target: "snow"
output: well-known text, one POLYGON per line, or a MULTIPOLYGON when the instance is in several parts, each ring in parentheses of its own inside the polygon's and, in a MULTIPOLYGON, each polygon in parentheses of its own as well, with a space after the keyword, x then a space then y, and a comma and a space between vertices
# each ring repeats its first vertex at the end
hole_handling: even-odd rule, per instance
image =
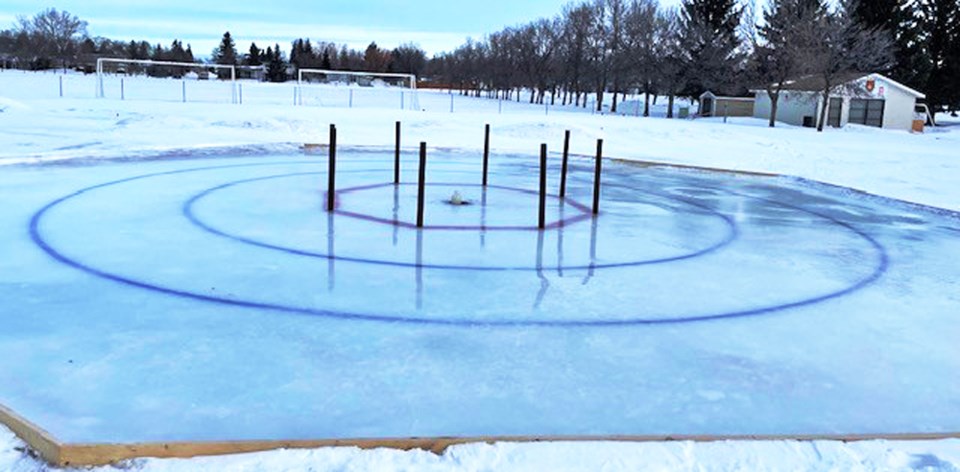
MULTIPOLYGON (((410 214, 413 188, 364 188, 388 180, 394 120, 404 121, 405 181, 413 181, 413 145, 422 139, 431 145, 430 174, 462 182, 475 178, 484 122, 493 124, 495 184, 522 189, 535 188, 535 153, 541 141, 558 150, 565 129, 573 129, 573 152, 588 155, 603 137, 607 156, 788 174, 958 211, 957 128, 947 127, 922 135, 851 127, 819 134, 786 126, 771 130, 753 119, 684 120, 646 119, 452 96, 421 90, 418 111, 401 110, 399 96, 354 97, 354 108, 322 108, 322 100, 343 91, 309 94, 306 106, 294 107, 290 85, 244 83, 244 105, 231 105, 226 83, 128 78, 125 98, 93 99, 92 77, 65 75, 66 98, 57 98, 59 75, 0 71, 0 191, 0 243, 11 255, 0 260, 0 294, 9 306, 30 307, 31 317, 9 317, 0 339, 0 358, 19 360, 0 369, 2 402, 68 441, 289 438, 504 434, 956 432, 957 321, 957 269, 945 255, 960 252, 956 217, 787 179, 735 178, 662 170, 635 172, 623 164, 607 165, 603 220, 595 226, 583 221, 536 236, 506 232, 429 232, 421 242, 376 221, 410 214), (536 327, 545 312, 559 322, 632 321, 626 307, 643 307, 639 316, 658 322, 790 304, 865 283, 859 290, 824 304, 722 323, 554 330, 536 327), (324 156, 297 154, 300 143, 325 143, 327 124, 336 122, 343 151, 339 187, 360 189, 343 195, 342 208, 368 219, 316 214, 324 156), (142 285, 129 288, 58 263, 33 245, 24 226, 39 207, 85 187, 36 219, 39 236, 64 258, 142 285), (144 285, 226 299, 295 307, 290 313, 258 313, 144 290, 144 285), (723 252, 665 267, 587 269, 590 264, 675 257, 729 243, 723 252), (300 315, 348 311, 390 316, 398 323, 364 323, 300 315), (435 266, 484 264, 512 269, 438 278, 435 266), (347 260, 334 264, 276 251, 333 252, 347 260), (178 103, 184 84, 202 102, 178 103), (710 208, 691 207, 679 197, 695 195, 710 208), (375 272, 355 259, 377 259, 375 272), (226 235, 247 245, 227 245, 226 235)), ((500 444, 457 446, 443 455, 345 449, 276 452, 186 461, 136 460, 131 466, 145 470, 226 469, 628 470, 643 469, 773 470, 814 468, 866 470, 956 469, 958 441, 829 443, 825 442, 500 444)), ((449 207, 439 202, 458 189, 472 202, 482 198, 473 187, 432 186, 429 224, 523 226, 535 196, 497 187, 487 193, 490 206, 449 207)), ((17 450, 17 440, 0 432, 0 470, 33 470, 42 466, 17 450)), ((589 160, 575 159, 571 198, 589 202, 589 160)), ((550 221, 578 213, 550 201, 550 221)))
POLYGON ((373 90, 377 98, 366 101, 358 90, 353 109, 320 107, 325 96, 333 103, 343 103, 344 91, 322 95, 300 107, 293 107, 293 85, 244 83, 244 105, 230 105, 230 85, 211 81, 186 81, 189 98, 200 102, 181 103, 181 80, 126 78, 127 101, 119 102, 119 91, 107 88, 107 100, 94 100, 95 77, 70 74, 65 76, 65 99, 58 98, 58 75, 0 71, 0 104, 15 103, 23 106, 6 106, 0 138, 7 144, 0 152, 0 163, 32 162, 62 159, 152 156, 199 149, 217 149, 248 146, 273 147, 326 142, 327 124, 337 123, 342 145, 393 146, 393 121, 404 121, 404 142, 411 147, 424 140, 434 147, 480 149, 484 122, 492 124, 492 145, 495 151, 536 153, 541 142, 549 143, 552 151, 560 150, 564 129, 572 130, 572 152, 593 155, 596 138, 606 138, 606 154, 612 157, 786 174, 854 188, 881 195, 954 210, 960 209, 960 188, 953 183, 960 172, 960 132, 954 127, 921 135, 853 126, 820 134, 784 125, 768 130, 762 120, 742 119, 669 120, 592 114, 579 110, 504 102, 502 115, 497 100, 454 96, 455 113, 449 113, 450 95, 420 90, 419 103, 427 112, 401 110, 399 93, 373 90))

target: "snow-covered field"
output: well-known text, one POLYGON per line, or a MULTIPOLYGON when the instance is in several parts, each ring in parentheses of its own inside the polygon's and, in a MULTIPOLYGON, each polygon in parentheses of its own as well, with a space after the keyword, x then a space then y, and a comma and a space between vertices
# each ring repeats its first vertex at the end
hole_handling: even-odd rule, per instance
POLYGON ((455 97, 455 112, 450 114, 450 96, 421 90, 418 102, 427 112, 401 111, 399 96, 363 106, 359 97, 355 108, 325 108, 307 100, 303 107, 294 107, 292 84, 244 84, 244 105, 229 105, 230 90, 227 84, 197 81, 187 84, 199 100, 209 97, 209 101, 180 103, 181 81, 137 79, 138 85, 127 84, 127 92, 140 99, 120 101, 117 93, 107 94, 110 99, 94 100, 95 76, 68 75, 64 87, 65 98, 59 99, 59 75, 6 71, 0 72, 1 164, 84 157, 133 157, 249 146, 276 148, 326 142, 327 125, 337 123, 341 145, 393 146, 393 121, 404 121, 404 144, 411 147, 424 140, 432 147, 482 148, 483 124, 491 123, 493 150, 536 154, 541 142, 548 143, 552 151, 560 151, 564 130, 572 130, 572 152, 592 155, 596 138, 605 138, 606 156, 786 174, 855 188, 890 197, 956 210, 960 209, 960 187, 955 184, 960 171, 960 127, 937 129, 922 135, 852 126, 819 134, 806 129, 783 126, 770 130, 762 120, 736 119, 724 124, 721 119, 674 121, 664 119, 593 115, 587 112, 555 109, 546 114, 543 107, 507 102, 502 115, 495 100, 455 97))
MULTIPOLYGON (((738 119, 725 124, 717 120, 673 120, 597 115, 581 110, 536 106, 483 99, 473 99, 422 90, 417 100, 421 111, 402 110, 400 104, 409 105, 409 97, 401 98, 390 90, 356 90, 352 108, 326 106, 343 99, 344 90, 313 89, 305 98, 304 106, 293 107, 293 88, 288 85, 244 83, 244 104, 230 105, 230 91, 225 84, 214 82, 189 82, 189 103, 180 103, 186 82, 166 80, 128 79, 124 87, 125 101, 119 101, 113 88, 105 99, 92 99, 95 88, 92 76, 68 75, 64 81, 64 98, 59 98, 59 76, 55 74, 38 74, 4 71, 0 75, 0 138, 5 145, 0 151, 0 173, 5 173, 6 191, 25 190, 7 194, 14 206, 0 216, 15 226, 22 216, 49 197, 48 193, 75 190, 81 182, 100 183, 114 175, 121 177, 131 175, 126 167, 107 164, 74 171, 63 165, 42 175, 32 172, 33 166, 12 166, 4 169, 3 164, 47 163, 69 161, 86 162, 114 158, 127 162, 141 158, 170 157, 183 158, 293 153, 302 143, 325 143, 328 123, 337 123, 340 146, 366 146, 375 149, 388 149, 393 143, 393 121, 402 120, 404 124, 404 143, 409 150, 419 141, 426 141, 434 148, 454 148, 474 152, 482 146, 483 124, 490 123, 493 128, 492 144, 496 153, 535 155, 541 142, 549 143, 553 151, 559 150, 564 129, 573 130, 573 152, 589 155, 593 152, 596 138, 605 138, 606 155, 623 159, 635 159, 786 174, 859 189, 875 194, 952 210, 960 210, 960 191, 955 184, 960 174, 960 126, 950 126, 922 135, 854 127, 817 134, 809 130, 786 127, 771 130, 758 120, 738 119), (377 94, 364 101, 364 93, 377 94)), ((957 424, 950 414, 950 393, 956 389, 955 382, 948 381, 935 388, 939 373, 956 361, 949 340, 958 328, 939 312, 956 305, 945 295, 956 279, 948 264, 938 255, 937 249, 956 247, 952 233, 957 231, 949 217, 908 215, 909 208, 886 212, 863 203, 845 209, 841 203, 823 201, 820 196, 803 196, 804 192, 795 192, 795 198, 829 206, 832 212, 845 212, 862 225, 871 225, 873 233, 885 233, 886 228, 876 215, 889 219, 890 232, 880 239, 893 249, 895 275, 884 282, 884 289, 840 306, 857 307, 841 320, 831 320, 828 312, 815 312, 821 326, 843 327, 816 339, 811 331, 803 349, 782 352, 783 359, 770 365, 803 364, 802 359, 815 359, 816 343, 834 349, 846 344, 842 357, 858 361, 848 366, 840 362, 820 366, 817 379, 780 376, 776 370, 762 369, 769 378, 758 379, 740 374, 757 373, 756 365, 729 372, 703 365, 703 360, 690 359, 689 366, 707 370, 693 375, 693 383, 718 376, 750 387, 771 382, 803 385, 786 388, 794 395, 803 396, 812 385, 829 386, 840 382, 841 388, 850 397, 836 403, 830 422, 819 422, 812 409, 807 416, 798 413, 794 425, 797 430, 809 432, 809 424, 819 424, 827 431, 845 430, 851 425, 862 424, 901 429, 911 428, 911 417, 923 423, 912 423, 924 431, 939 431, 957 424), (859 390, 845 387, 855 385, 867 367, 859 365, 866 359, 877 359, 875 379, 861 384, 865 392, 878 390, 891 394, 876 404, 910 405, 919 413, 890 411, 885 415, 856 414, 856 404, 870 404, 859 390), (883 352, 874 352, 874 339, 887 339, 888 333, 897 333, 896 342, 883 352), (901 323, 905 316, 896 314, 924 305, 914 323, 901 323), (933 360, 929 368, 916 370, 918 356, 933 360), (856 342, 841 342, 846 333, 859 333, 856 342), (926 351, 917 349, 917 339, 927 339, 926 351), (938 326, 933 334, 923 334, 923 326, 938 326), (888 308, 865 309, 880 300, 888 308), (888 372, 901 373, 899 384, 888 372), (926 263, 940 268, 925 272, 926 263), (870 318, 871 310, 883 315, 870 318), (872 326, 861 332, 860 324, 872 326), (844 410, 843 405, 855 405, 844 410)), ((200 459, 189 461, 136 460, 130 467, 147 470, 186 470, 209 469, 249 470, 609 470, 785 470, 808 469, 859 470, 956 470, 959 465, 957 440, 934 442, 895 442, 877 441, 848 444, 829 442, 756 442, 707 444, 677 443, 636 444, 600 443, 579 444, 481 445, 457 446, 441 457, 422 452, 403 453, 392 451, 361 452, 353 449, 338 449, 314 451, 284 451, 223 458, 200 459)), ((54 244, 90 241, 68 249, 74 254, 101 257, 142 228, 122 228, 123 221, 138 221, 114 210, 91 221, 76 222, 71 231, 54 233, 54 244), (110 234, 96 232, 96 225, 113 217, 121 224, 109 223, 116 230, 110 234)), ((825 260, 831 264, 845 260, 862 263, 868 256, 831 233, 815 236, 818 226, 805 224, 754 204, 745 205, 735 197, 728 205, 736 218, 761 221, 771 216, 782 225, 803 228, 822 244, 843 242, 836 247, 847 259, 831 257, 825 260)), ((151 363, 149 350, 137 344, 132 337, 115 326, 114 340, 121 344, 124 354, 113 364, 90 364, 64 378, 67 383, 74 379, 79 391, 91 392, 113 379, 109 374, 135 355, 151 363)), ((75 338, 71 341, 45 340, 36 357, 39 365, 51 361, 70 343, 76 352, 97 356, 96 349, 104 348, 102 359, 111 359, 117 346, 101 346, 86 352, 80 339, 101 329, 94 320, 72 320, 66 315, 60 325, 75 324, 75 338)), ((751 329, 726 328, 728 337, 715 338, 719 331, 701 327, 692 338, 685 332, 671 329, 666 336, 676 340, 691 339, 690 346, 711 350, 736 349, 752 336, 757 336, 751 329)), ((794 406, 801 405, 778 392, 779 387, 770 389, 767 400, 751 403, 713 391, 698 389, 693 384, 691 392, 701 396, 703 401, 736 404, 756 413, 758 405, 772 405, 770 420, 783 412, 776 407, 780 399, 794 406)), ((17 441, 4 430, 0 435, 0 470, 34 470, 43 467, 19 450, 17 441)), ((703 414, 685 414, 688 427, 725 428, 735 430, 744 426, 733 410, 725 409, 734 416, 715 424, 710 418, 724 418, 723 411, 703 410, 703 414)), ((36 304, 37 310, 49 310, 51 320, 64 315, 53 305, 8 285, 9 293, 36 304)), ((96 417, 62 422, 65 428, 80 437, 97 428, 96 417)), ((797 329, 813 329, 788 320, 774 320, 770 327, 781 332, 783 342, 798 335, 797 329)), ((176 302, 167 309, 150 301, 156 312, 138 311, 137 323, 154 327, 151 317, 176 312, 176 302)), ((430 333, 411 330, 413 342, 429 341, 436 348, 459 349, 454 345, 430 333)), ((184 350, 183 356, 204 356, 208 347, 229 344, 229 334, 220 342, 211 334, 207 345, 196 345, 184 350)), ((158 208, 157 218, 164 218, 166 205, 176 199, 167 199, 165 192, 147 193, 156 203, 143 202, 150 208, 158 208)), ((23 277, 35 277, 38 286, 48 283, 61 284, 68 280, 66 272, 53 278, 29 271, 19 272, 23 277)), ((133 407, 143 410, 158 410, 170 399, 145 397, 133 407)), ((8 232, 0 235, 8 238, 17 256, 43 259, 19 247, 19 233, 8 232)), ((258 215, 256 206, 270 204, 269 197, 241 204, 250 214, 259 217, 275 213, 276 208, 258 215)), ((614 335, 593 338, 590 353, 613 345, 614 335)), ((191 185, 204 181, 190 178, 170 187, 170 193, 189 191, 191 185)), ((229 409, 204 404, 205 415, 229 417, 229 409)), ((150 158, 152 168, 179 168, 185 161, 165 162, 150 158)), ((9 355, 34 352, 15 343, 1 346, 9 355)), ((534 339, 529 332, 512 340, 515 346, 503 345, 506 352, 534 339)), ((10 367, 4 373, 16 380, 18 373, 29 372, 31 364, 10 367)), ((748 180, 732 187, 736 189, 776 193, 756 186, 748 180)), ((282 330, 287 322, 263 320, 261 329, 282 330)), ((837 273, 840 280, 853 276, 836 269, 826 269, 819 263, 810 269, 837 273)), ((17 258, 5 258, 7 266, 12 272, 22 267, 41 267, 34 264, 18 266, 17 258)), ((32 320, 14 325, 25 333, 36 332, 32 320)), ((72 307, 85 304, 86 298, 78 293, 65 297, 74 301, 72 307)), ((548 336, 531 343, 545 349, 555 342, 548 336)), ((82 404, 68 400, 58 411, 74 411, 82 404)), ((554 344, 558 352, 567 352, 569 345, 562 337, 554 344)), ((30 401, 31 389, 15 390, 22 401, 30 401)), ((422 399, 408 398, 406 407, 415 409, 415 405, 426 406, 422 399)), ((158 272, 157 277, 177 281, 177 272, 158 272)), ((169 331, 170 339, 190 337, 190 333, 169 331)), ((222 378, 208 384, 213 399, 222 378)), ((430 426, 414 422, 409 426, 414 433, 430 426)), ((292 395, 313 387, 290 385, 292 395)), ((137 427, 132 422, 123 434, 135 436, 137 427)), ((99 284, 84 281, 90 288, 89 293, 99 292, 99 284)), ((160 342, 165 334, 153 332, 150 342, 160 342)), ((764 334, 765 341, 755 340, 757 346, 777 341, 764 334)), ((783 426, 783 422, 777 419, 760 428, 783 426)), ((747 297, 731 296, 727 303, 737 304, 747 297)), ((61 213, 59 225, 68 224, 69 213, 61 213)), ((415 375, 408 364, 399 366, 406 375, 415 375)), ((668 234, 654 239, 677 240, 677 234, 668 234)), ((243 323, 229 328, 243 336, 243 323)), ((348 402, 336 407, 349 413, 352 404, 348 402)), ((817 410, 820 399, 803 405, 817 410)), ((291 334, 301 332, 291 320, 289 328, 291 334)), ((710 226, 692 232, 710 235, 710 226)), ((239 395, 247 401, 258 401, 254 395, 239 395)), ((638 391, 656 390, 656 385, 646 385, 638 391)), ((86 285, 72 284, 76 291, 83 292, 86 285)), ((588 314, 589 310, 574 308, 574 314, 588 314)), ((287 354, 279 350, 272 358, 284 358, 287 354)), ((244 194, 232 195, 225 202, 235 201, 244 194)), ((785 285, 795 289, 804 284, 790 282, 785 285)), ((338 350, 342 356, 353 356, 349 350, 338 350)), ((522 178, 524 173, 514 169, 514 178, 522 178)), ((576 228, 567 236, 577 241, 576 228)), ((58 213, 54 210, 52 224, 58 223, 58 213)), ((550 369, 540 369, 549 381, 550 369)), ((586 194, 590 188, 582 184, 580 192, 586 194)), ((272 195, 268 187, 258 195, 272 195)), ((563 290, 562 280, 552 290, 563 290)), ((222 214, 222 210, 209 212, 207 216, 222 214)), ((766 235, 758 241, 776 241, 766 235)), ((205 370, 197 369, 192 375, 203 375, 205 370)), ((818 249, 810 245, 811 255, 815 256, 818 249)), ((477 331, 478 339, 490 334, 477 331)), ((806 259, 784 264, 804 264, 806 259)), ((304 431, 316 430, 315 426, 305 426, 304 431)), ((399 284, 409 283, 407 279, 396 279, 399 284)), ((94 204, 88 214, 97 214, 94 204)), ((580 422, 581 427, 590 430, 586 422, 580 422)), ((246 333, 248 343, 256 339, 246 333)), ((794 374, 806 372, 805 365, 794 374)), ((439 257, 434 253, 427 253, 428 258, 439 257)), ((332 330, 330 339, 339 339, 332 330)), ((504 300, 512 295, 504 291, 504 300)), ((204 208, 201 203, 199 209, 202 217, 204 208)), ((350 250, 339 245, 339 251, 350 250)), ((670 361, 669 355, 659 361, 670 361)), ((661 106, 654 114, 662 114, 661 106)), ((949 377, 949 369, 941 375, 949 377)), ((655 211, 647 217, 660 215, 655 211)), ((828 285, 831 280, 819 280, 828 285)), ((758 358, 751 355, 750 363, 758 358)))

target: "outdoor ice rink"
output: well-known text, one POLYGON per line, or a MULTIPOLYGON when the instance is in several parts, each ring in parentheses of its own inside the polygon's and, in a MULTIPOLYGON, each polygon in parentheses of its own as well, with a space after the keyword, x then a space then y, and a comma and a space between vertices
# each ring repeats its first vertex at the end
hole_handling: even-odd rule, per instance
POLYGON ((326 153, 95 162, 7 166, 0 175, 0 247, 0 297, 10 312, 0 333, 0 359, 13 359, 0 369, 0 399, 65 442, 124 442, 511 435, 776 434, 938 433, 960 430, 957 344, 960 307, 960 220, 953 214, 788 179, 605 163, 599 217, 591 217, 592 160, 573 159, 566 200, 557 197, 560 159, 551 154, 546 230, 537 232, 538 161, 533 154, 493 154, 489 188, 480 187, 480 152, 429 150, 424 230, 415 228, 417 163, 412 149, 404 152, 402 185, 394 186, 391 153, 341 149, 337 173, 337 210, 325 212, 326 153), (443 203, 456 190, 472 203, 458 208, 443 203))

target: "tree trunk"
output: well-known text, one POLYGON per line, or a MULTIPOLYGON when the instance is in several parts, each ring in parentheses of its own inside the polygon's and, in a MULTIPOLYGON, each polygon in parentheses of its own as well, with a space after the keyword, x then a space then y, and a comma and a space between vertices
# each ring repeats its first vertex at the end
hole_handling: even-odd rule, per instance
POLYGON ((614 92, 612 101, 611 112, 615 114, 617 111, 618 98, 619 94, 616 92, 614 92))
POLYGON ((674 118, 673 108, 674 106, 674 98, 675 100, 674 94, 671 93, 668 98, 668 103, 667 118, 670 119, 674 118))
POLYGON ((604 92, 602 88, 601 88, 597 90, 596 94, 597 98, 596 109, 597 112, 602 112, 603 110, 602 108, 604 92))
POLYGON ((771 111, 769 121, 769 127, 774 129, 778 110, 779 98, 779 92, 775 93, 768 92, 769 97, 771 101, 771 111))
POLYGON ((645 89, 645 96, 644 111, 643 116, 645 117, 649 117, 650 115, 650 93, 648 88, 646 91, 645 89))
POLYGON ((823 103, 819 114, 820 116, 817 125, 817 132, 823 132, 828 109, 830 88, 829 86, 824 89, 823 96, 823 103))

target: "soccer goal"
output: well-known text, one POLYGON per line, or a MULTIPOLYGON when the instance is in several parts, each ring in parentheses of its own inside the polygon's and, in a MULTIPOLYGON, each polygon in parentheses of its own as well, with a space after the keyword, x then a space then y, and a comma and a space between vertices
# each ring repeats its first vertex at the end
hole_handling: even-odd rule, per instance
POLYGON ((420 110, 417 89, 417 77, 412 74, 367 72, 314 69, 300 69, 297 76, 296 105, 304 104, 328 107, 343 107, 350 108, 357 107, 398 108, 410 110, 420 110))
MULTIPOLYGON (((96 97, 105 99, 105 77, 112 76, 148 75, 161 78, 192 79, 201 81, 219 78, 219 72, 223 70, 225 78, 228 72, 230 85, 230 103, 237 103, 237 67, 231 65, 209 64, 163 61, 110 58, 98 58, 97 65, 96 97)), ((186 82, 181 85, 179 95, 183 102, 188 101, 186 82)), ((126 92, 123 81, 121 81, 119 91, 120 98, 124 100, 126 92)))

